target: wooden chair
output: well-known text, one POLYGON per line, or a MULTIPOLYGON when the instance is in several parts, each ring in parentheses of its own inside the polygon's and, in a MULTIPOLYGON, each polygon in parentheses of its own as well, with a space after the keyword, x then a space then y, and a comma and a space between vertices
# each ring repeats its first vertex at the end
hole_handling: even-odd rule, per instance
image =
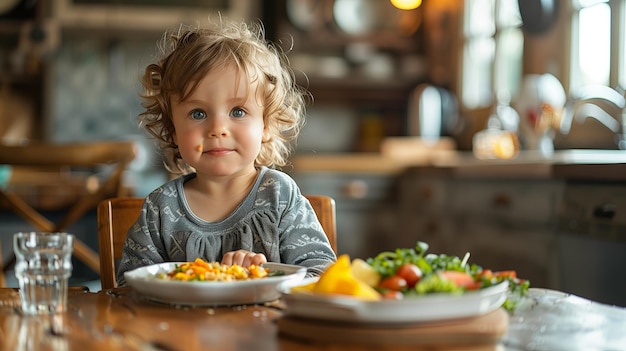
MULTIPOLYGON (((119 197, 104 200, 98 205, 97 213, 100 259, 100 273, 102 289, 116 288, 116 261, 121 259, 124 242, 129 229, 139 216, 144 199, 136 197, 119 197)), ((330 197, 322 195, 306 195, 316 213, 333 249, 337 254, 336 229, 336 214, 335 201, 330 197)))
MULTIPOLYGON (((121 180, 123 172, 127 166, 135 157, 135 147, 133 141, 107 141, 105 142, 75 143, 62 144, 38 142, 19 145, 6 145, 0 144, 0 164, 10 165, 17 175, 18 170, 22 176, 15 176, 17 182, 23 181, 21 177, 41 173, 45 175, 26 185, 31 187, 39 182, 47 182, 50 187, 58 189, 63 178, 67 179, 73 169, 95 169, 104 165, 113 165, 112 172, 106 172, 105 179, 85 184, 85 188, 77 195, 77 199, 68 205, 67 211, 56 224, 40 213, 37 207, 12 190, 11 183, 5 188, 0 188, 0 200, 6 206, 39 230, 54 232, 64 231, 78 220, 88 211, 96 208, 100 201, 111 196, 122 196, 121 180)), ((74 240, 74 255, 96 272, 100 272, 100 267, 98 254, 78 238, 74 240)), ((4 271, 14 263, 14 256, 4 268, 0 250, 0 286, 5 286, 4 271)), ((59 189, 59 193, 69 192, 69 189, 59 189)))

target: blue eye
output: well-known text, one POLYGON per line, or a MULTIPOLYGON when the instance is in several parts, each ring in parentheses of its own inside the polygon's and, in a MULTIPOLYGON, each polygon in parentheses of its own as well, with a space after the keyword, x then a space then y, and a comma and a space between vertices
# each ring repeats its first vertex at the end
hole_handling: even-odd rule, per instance
POLYGON ((206 118, 206 114, 204 111, 200 110, 193 110, 190 114, 191 118, 195 120, 205 119, 206 118))
POLYGON ((236 118, 240 118, 245 116, 246 114, 244 110, 240 108, 236 108, 231 111, 231 116, 236 118))

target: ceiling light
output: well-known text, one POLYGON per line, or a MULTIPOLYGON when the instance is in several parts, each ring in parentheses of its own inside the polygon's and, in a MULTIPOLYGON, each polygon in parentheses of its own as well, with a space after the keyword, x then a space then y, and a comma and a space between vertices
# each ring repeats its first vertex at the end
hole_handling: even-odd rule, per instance
POLYGON ((403 10, 412 10, 417 8, 422 4, 422 0, 390 0, 391 3, 397 8, 403 10))

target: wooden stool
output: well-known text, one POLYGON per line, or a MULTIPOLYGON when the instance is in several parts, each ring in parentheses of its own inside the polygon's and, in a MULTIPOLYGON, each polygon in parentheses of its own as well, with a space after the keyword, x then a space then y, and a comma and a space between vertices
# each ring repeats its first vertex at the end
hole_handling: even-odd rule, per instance
MULTIPOLYGON (((0 164, 6 164, 17 169, 27 167, 41 171, 52 172, 59 174, 67 173, 74 168, 98 167, 105 165, 112 165, 113 169, 103 181, 96 181, 88 187, 70 207, 61 219, 56 223, 49 220, 24 199, 11 190, 10 184, 4 189, 0 188, 0 200, 7 204, 11 210, 35 226, 38 230, 54 232, 64 231, 78 220, 88 211, 94 209, 100 201, 112 195, 122 196, 121 180, 123 172, 128 165, 135 157, 135 147, 132 141, 108 141, 104 142, 61 144, 37 142, 33 142, 22 145, 0 145, 0 164)), ((76 237, 74 243, 74 255, 89 267, 96 272, 100 272, 98 253, 93 250, 76 237)), ((4 268, 0 250, 0 286, 6 286, 5 275, 6 269, 14 264, 15 256, 4 268)))

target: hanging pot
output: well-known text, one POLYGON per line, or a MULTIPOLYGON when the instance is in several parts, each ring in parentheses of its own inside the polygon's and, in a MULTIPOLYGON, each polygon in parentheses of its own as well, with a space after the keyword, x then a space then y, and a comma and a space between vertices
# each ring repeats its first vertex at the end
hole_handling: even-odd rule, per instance
POLYGON ((35 10, 38 0, 0 0, 0 19, 27 19, 34 18, 35 10))
POLYGON ((558 0, 518 0, 519 7, 522 20, 522 27, 526 32, 534 34, 539 34, 547 32, 553 25, 557 21, 559 2, 558 0))

